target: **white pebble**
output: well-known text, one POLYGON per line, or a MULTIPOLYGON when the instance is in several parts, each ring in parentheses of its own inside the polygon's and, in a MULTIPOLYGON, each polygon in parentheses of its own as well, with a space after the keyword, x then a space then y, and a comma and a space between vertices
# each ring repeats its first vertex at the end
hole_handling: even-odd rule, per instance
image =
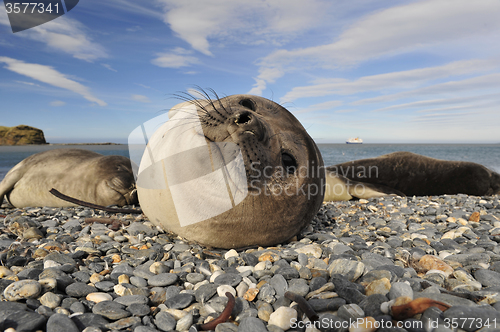
POLYGON ((254 267, 252 266, 238 266, 236 269, 239 273, 243 273, 247 271, 251 271, 252 272, 254 271, 254 267))
POLYGON ((239 297, 243 297, 246 292, 249 288, 249 286, 245 283, 247 282, 242 281, 236 288, 237 296, 239 297))
POLYGON ((213 283, 218 276, 224 274, 225 272, 220 270, 219 271, 215 271, 211 276, 210 278, 210 282, 213 283))
POLYGON ((439 274, 444 275, 442 276, 446 279, 448 276, 450 274, 443 271, 435 269, 431 269, 426 272, 426 275, 433 274, 439 274))
POLYGON ((188 331, 190 327, 193 323, 193 315, 190 313, 189 313, 177 321, 176 328, 177 331, 188 331))
POLYGON ((0 266, 0 278, 3 278, 7 276, 14 275, 14 274, 11 270, 6 267, 2 266, 0 266))
MULTIPOLYGON (((177 309, 173 309, 167 308, 166 307, 165 305, 165 309, 161 309, 161 311, 164 311, 172 315, 175 319, 175 320, 179 320, 183 317, 187 315, 188 313, 185 311, 177 309)), ((163 305, 164 307, 164 304, 163 305)))
POLYGON ((257 288, 256 284, 251 281, 248 277, 245 277, 241 280, 247 284, 249 288, 257 288))
POLYGON ((227 259, 231 257, 238 257, 239 255, 237 251, 233 249, 229 250, 229 251, 225 253, 224 258, 227 259))
POLYGON ((271 314, 268 323, 270 325, 275 325, 286 331, 290 328, 293 322, 297 320, 297 311, 289 307, 281 306, 276 311, 271 314))
POLYGON ((86 297, 87 300, 92 302, 97 303, 104 301, 112 301, 113 299, 114 298, 110 295, 106 293, 100 292, 95 292, 93 293, 89 293, 86 297))
POLYGON ((57 286, 57 280, 54 278, 46 278, 38 280, 43 289, 43 292, 48 292, 54 290, 57 286))
POLYGON ((259 262, 259 263, 255 265, 254 270, 255 271, 266 270, 271 269, 272 265, 272 263, 271 262, 266 260, 266 261, 259 262))
POLYGON ((303 247, 294 250, 298 253, 303 253, 309 256, 312 256, 316 258, 321 258, 322 253, 322 249, 321 248, 318 244, 314 243, 312 244, 303 246, 303 247))
POLYGON ((113 287, 115 293, 120 296, 124 296, 125 292, 128 289, 122 284, 118 284, 113 287))
POLYGON ((384 302, 382 303, 380 309, 384 314, 390 314, 390 309, 395 301, 395 299, 390 301, 384 302))
POLYGON ((57 267, 61 266, 61 264, 56 262, 52 260, 46 260, 44 263, 44 269, 52 268, 53 267, 57 267))
POLYGON ((4 298, 8 301, 17 301, 22 299, 35 298, 42 292, 42 287, 36 280, 26 279, 12 283, 5 288, 4 293, 4 298))
POLYGON ((200 282, 199 281, 196 285, 195 283, 193 290, 196 290, 203 285, 208 284, 209 282, 208 280, 204 280, 200 282))
POLYGON ((226 297, 225 293, 227 292, 231 293, 234 296, 236 296, 236 291, 232 286, 228 285, 222 285, 217 288, 217 292, 220 297, 226 297))

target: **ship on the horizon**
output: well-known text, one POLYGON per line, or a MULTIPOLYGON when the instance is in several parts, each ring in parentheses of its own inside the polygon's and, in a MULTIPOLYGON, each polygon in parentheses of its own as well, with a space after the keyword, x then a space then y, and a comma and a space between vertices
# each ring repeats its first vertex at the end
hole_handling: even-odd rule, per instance
POLYGON ((357 137, 355 138, 349 138, 346 142, 346 144, 362 144, 363 142, 363 140, 361 138, 357 137))

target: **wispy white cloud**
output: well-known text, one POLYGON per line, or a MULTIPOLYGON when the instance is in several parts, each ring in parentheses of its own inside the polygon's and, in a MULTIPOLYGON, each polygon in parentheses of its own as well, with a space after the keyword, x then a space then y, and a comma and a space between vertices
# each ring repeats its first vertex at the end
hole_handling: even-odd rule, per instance
POLYGON ((160 53, 156 53, 157 57, 150 62, 160 67, 171 68, 179 68, 188 66, 199 63, 199 60, 195 57, 191 55, 194 52, 179 47, 170 52, 160 53))
MULTIPOLYGON (((39 42, 45 43, 49 49, 69 54, 76 58, 90 62, 99 59, 108 57, 105 48, 97 43, 93 42, 91 37, 86 34, 87 28, 81 23, 75 19, 64 17, 60 17, 56 19, 33 28, 16 33, 17 36, 39 42)), ((0 24, 10 26, 7 16, 2 13, 0 16, 0 24)))
POLYGON ((455 95, 462 93, 470 93, 479 90, 487 91, 490 90, 497 90, 500 86, 500 73, 494 73, 461 80, 451 81, 397 93, 370 98, 363 99, 353 102, 354 105, 372 104, 385 102, 389 102, 406 98, 421 98, 443 94, 455 95))
POLYGON ((80 95, 89 101, 96 103, 100 106, 106 106, 107 103, 93 96, 89 88, 75 81, 70 79, 65 75, 59 72, 52 67, 33 63, 27 63, 23 61, 7 57, 0 57, 0 63, 4 63, 7 65, 3 68, 28 77, 33 79, 53 86, 71 91, 80 95))
MULTIPOLYGON (((475 105, 479 102, 489 101, 500 105, 500 93, 495 93, 493 94, 481 94, 472 96, 452 98, 445 98, 425 100, 406 103, 394 105, 373 110, 373 112, 381 112, 401 110, 406 110, 418 108, 422 109, 427 110, 431 107, 441 106, 446 105, 471 105, 475 105)), ((465 106, 458 106, 463 107, 465 106)))
POLYGON ((37 84, 32 82, 19 81, 15 81, 15 82, 31 86, 39 86, 37 87, 41 86, 37 84))
POLYGON ((425 0, 386 9, 364 17, 353 24, 340 34, 335 42, 312 47, 290 50, 282 49, 274 52, 259 61, 260 70, 255 85, 254 92, 261 92, 265 89, 267 84, 277 79, 276 75, 268 73, 278 71, 284 73, 308 66, 312 67, 333 68, 358 64, 363 61, 370 59, 424 49, 438 45, 442 46, 465 39, 469 42, 474 42, 474 37, 495 36, 500 37, 500 2, 495 0, 470 1, 466 0, 425 0))
POLYGON ((141 30, 143 29, 139 26, 133 26, 135 27, 127 28, 126 31, 131 32, 136 32, 141 30))
POLYGON ((329 101, 312 105, 311 105, 306 108, 292 113, 297 114, 306 113, 318 111, 331 110, 340 106, 344 103, 343 102, 338 100, 332 100, 334 101, 329 101))
MULTIPOLYGON (((113 12, 127 12, 128 14, 145 16, 145 17, 158 19, 161 20, 163 16, 157 9, 157 8, 151 5, 153 1, 147 0, 110 0, 104 1, 98 0, 94 0, 92 5, 96 7, 100 12, 102 7, 110 8, 109 10, 113 10, 113 12)), ((136 26, 132 27, 135 28, 136 26)))
POLYGON ((101 65, 109 70, 116 72, 117 72, 117 70, 113 68, 112 67, 111 65, 102 63, 101 65))
POLYGON ((206 55, 212 56, 210 41, 212 39, 248 44, 269 43, 280 45, 294 34, 302 33, 313 26, 315 22, 321 18, 323 5, 321 1, 317 0, 304 1, 298 0, 249 1, 245 0, 206 0, 197 2, 178 0, 157 0, 164 10, 164 20, 177 35, 191 45, 192 48, 206 55))
POLYGON ((66 105, 66 102, 58 100, 57 100, 50 102, 50 106, 53 106, 58 107, 66 105))
POLYGON ((132 94, 131 97, 132 100, 137 101, 144 103, 151 103, 150 99, 147 96, 135 94, 132 94))
POLYGON ((475 60, 466 60, 453 62, 446 65, 401 71, 362 77, 354 80, 340 79, 339 78, 318 80, 317 84, 294 88, 281 99, 283 101, 292 101, 300 98, 309 97, 317 97, 331 95, 348 95, 370 91, 388 91, 393 88, 398 90, 415 88, 436 80, 459 76, 469 74, 478 74, 486 72, 496 68, 500 68, 500 60, 487 60, 477 59, 475 60))

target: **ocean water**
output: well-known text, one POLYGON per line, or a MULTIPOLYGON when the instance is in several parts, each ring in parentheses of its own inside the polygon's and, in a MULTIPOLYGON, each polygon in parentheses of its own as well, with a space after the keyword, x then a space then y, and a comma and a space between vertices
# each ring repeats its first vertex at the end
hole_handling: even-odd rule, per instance
MULTIPOLYGON (((329 166, 353 160, 377 157, 384 154, 400 151, 407 151, 435 158, 449 160, 469 161, 481 164, 495 171, 500 173, 500 144, 319 144, 318 146, 322 155, 325 165, 329 166)), ((100 153, 104 155, 120 155, 129 157, 128 149, 128 145, 34 145, 32 146, 0 146, 0 180, 4 178, 5 174, 15 165, 30 155, 43 151, 58 148, 73 148, 86 149, 100 153)))
POLYGON ((500 173, 500 144, 317 144, 321 152, 325 165, 329 166, 354 160, 372 158, 393 152, 404 151, 412 152, 434 158, 446 160, 466 161, 473 162, 484 165, 490 169, 500 173))

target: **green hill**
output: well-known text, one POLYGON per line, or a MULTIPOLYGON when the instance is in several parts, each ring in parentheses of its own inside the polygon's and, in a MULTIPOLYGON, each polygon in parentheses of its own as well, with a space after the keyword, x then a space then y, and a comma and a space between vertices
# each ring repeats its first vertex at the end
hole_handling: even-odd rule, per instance
POLYGON ((0 126, 0 145, 16 145, 39 144, 47 144, 42 130, 32 127, 24 125, 19 125, 14 127, 10 127, 0 126))

